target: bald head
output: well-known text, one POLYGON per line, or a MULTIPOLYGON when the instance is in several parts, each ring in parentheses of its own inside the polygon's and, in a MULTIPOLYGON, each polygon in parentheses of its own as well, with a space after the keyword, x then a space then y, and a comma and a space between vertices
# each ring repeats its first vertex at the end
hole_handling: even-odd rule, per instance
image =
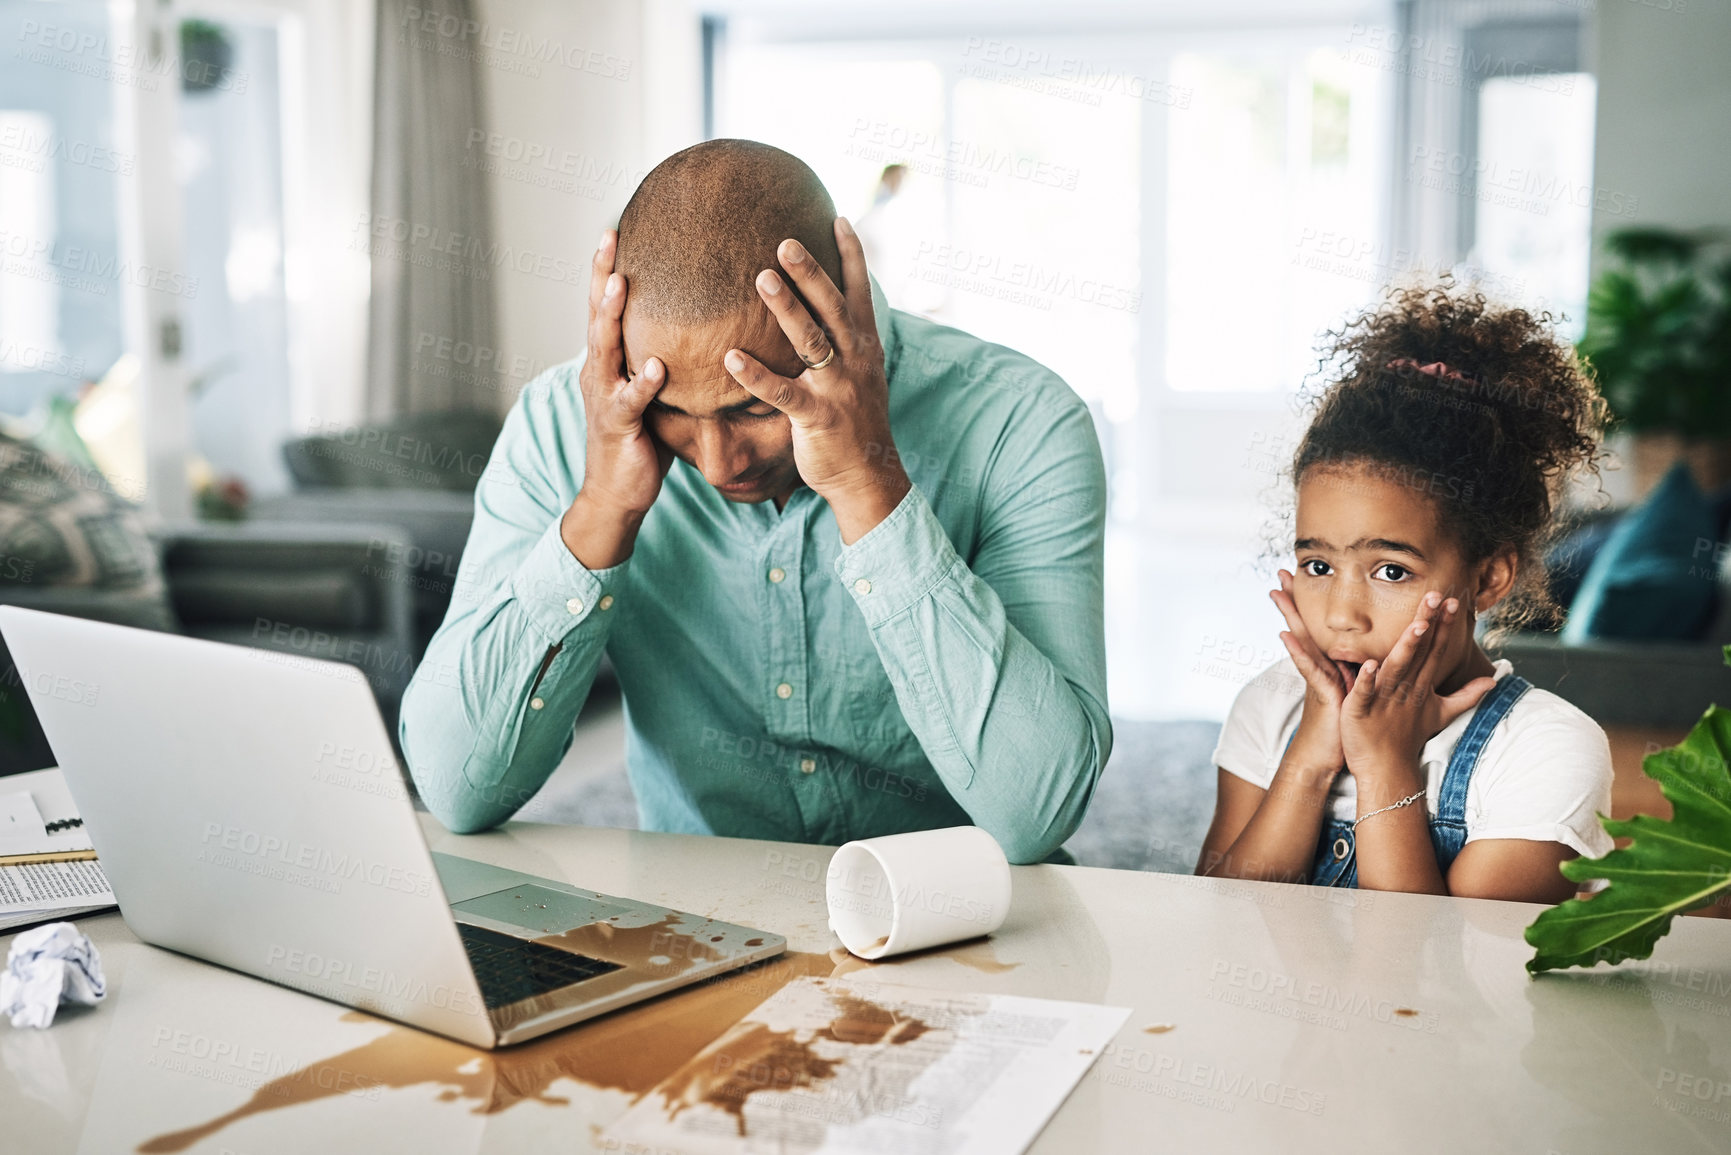
POLYGON ((814 172, 799 159, 770 145, 726 138, 695 145, 664 160, 645 177, 626 206, 619 221, 615 268, 628 281, 627 309, 642 319, 675 325, 700 324, 760 311, 767 313, 753 284, 762 269, 779 269, 775 249, 787 237, 800 241, 837 285, 844 288, 834 232, 834 203, 814 172))

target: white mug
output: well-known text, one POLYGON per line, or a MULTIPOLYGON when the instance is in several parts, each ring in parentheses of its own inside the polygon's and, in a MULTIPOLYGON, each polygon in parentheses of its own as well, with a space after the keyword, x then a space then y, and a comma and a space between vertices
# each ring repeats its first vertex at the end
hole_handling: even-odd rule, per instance
POLYGON ((997 930, 1006 919, 1011 895, 1010 869, 1001 847, 991 835, 976 826, 962 826, 885 836, 850 842, 839 848, 831 859, 826 886, 830 926, 852 954, 871 960, 979 937, 997 930))

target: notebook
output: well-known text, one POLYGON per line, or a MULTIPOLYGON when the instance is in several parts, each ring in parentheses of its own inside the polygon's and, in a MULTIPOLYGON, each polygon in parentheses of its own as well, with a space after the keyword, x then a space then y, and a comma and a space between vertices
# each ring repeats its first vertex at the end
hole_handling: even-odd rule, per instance
POLYGON ((0 933, 30 924, 65 919, 114 907, 115 899, 59 769, 53 768, 0 778, 0 933))

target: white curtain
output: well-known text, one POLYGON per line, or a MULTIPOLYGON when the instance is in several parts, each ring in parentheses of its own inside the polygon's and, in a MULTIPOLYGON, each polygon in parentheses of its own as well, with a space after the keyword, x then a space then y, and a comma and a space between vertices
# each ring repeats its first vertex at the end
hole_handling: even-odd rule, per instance
POLYGON ((499 349, 493 277, 497 276, 486 173, 465 163, 472 132, 486 126, 477 62, 483 53, 471 30, 479 26, 474 0, 377 0, 371 217, 366 237, 372 265, 365 417, 374 422, 412 414, 462 409, 499 410, 497 377, 473 351, 499 349))

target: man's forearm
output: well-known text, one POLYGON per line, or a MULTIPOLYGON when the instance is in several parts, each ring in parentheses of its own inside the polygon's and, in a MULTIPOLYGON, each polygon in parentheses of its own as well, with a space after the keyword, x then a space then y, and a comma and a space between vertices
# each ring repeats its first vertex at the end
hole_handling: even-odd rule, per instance
MULTIPOLYGON (((1079 822, 1110 748, 1110 725, 1103 704, 1069 680, 1054 661, 1011 623, 1000 595, 956 556, 921 495, 913 492, 880 531, 887 536, 840 560, 837 569, 862 611, 903 715, 949 792, 977 823, 997 838, 1013 862, 1039 861, 1058 848, 1079 822)), ((1070 636, 1099 625, 1083 626, 1088 614, 1080 614, 1070 636)))
POLYGON ((510 817, 542 785, 562 755, 605 648, 613 600, 601 580, 618 573, 561 570, 565 547, 558 533, 548 533, 511 574, 488 583, 484 566, 466 562, 459 576, 460 595, 421 662, 403 704, 399 735, 415 781, 429 808, 451 829, 464 832, 487 828, 510 817))
POLYGON ((489 828, 509 818, 535 794, 557 764, 600 663, 601 646, 564 645, 557 650, 526 643, 508 612, 482 626, 453 629, 428 651, 402 704, 401 737, 416 785, 428 807, 449 829, 463 833, 489 828), (440 671, 437 677, 423 675, 428 670, 440 671))
MULTIPOLYGON (((1102 709, 1090 710, 1083 696, 1059 673, 1053 663, 997 612, 976 612, 952 591, 933 591, 934 600, 916 608, 905 623, 873 632, 904 716, 949 791, 975 821, 998 839, 1013 862, 1041 861, 1059 847, 1080 822, 1110 748, 1110 725, 1102 709)), ((965 584, 983 584, 968 573, 965 584)))

